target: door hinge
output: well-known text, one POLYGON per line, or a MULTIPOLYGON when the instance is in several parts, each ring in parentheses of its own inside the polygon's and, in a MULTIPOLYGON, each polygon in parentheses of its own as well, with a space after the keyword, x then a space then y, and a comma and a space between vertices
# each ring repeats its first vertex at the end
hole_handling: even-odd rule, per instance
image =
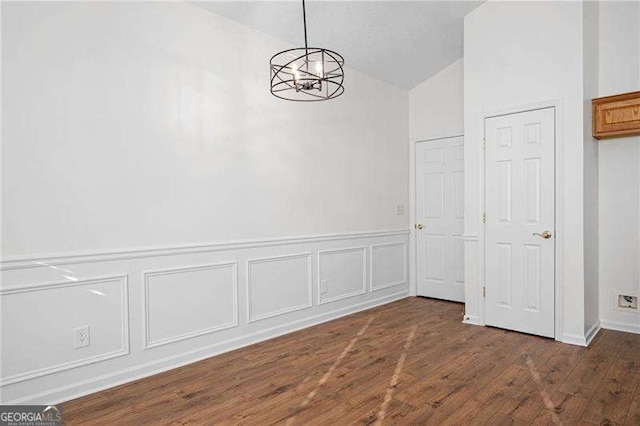
POLYGON ((483 138, 481 144, 482 142, 482 148, 485 149, 486 149, 486 139, 483 138))
POLYGON ((486 223, 486 212, 483 212, 481 216, 482 223, 486 223))
POLYGON ((487 287, 483 286, 483 298, 486 298, 486 288, 487 287))

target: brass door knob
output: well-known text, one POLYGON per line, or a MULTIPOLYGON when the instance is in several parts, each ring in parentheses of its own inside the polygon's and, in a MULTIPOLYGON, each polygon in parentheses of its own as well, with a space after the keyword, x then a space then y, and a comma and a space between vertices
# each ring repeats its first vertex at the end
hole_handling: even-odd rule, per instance
POLYGON ((420 230, 424 229, 423 228, 423 224, 419 223, 418 223, 415 225, 415 229, 420 230))
POLYGON ((546 230, 541 233, 533 233, 533 235, 536 235, 541 237, 545 239, 547 239, 551 238, 552 234, 550 231, 546 230))

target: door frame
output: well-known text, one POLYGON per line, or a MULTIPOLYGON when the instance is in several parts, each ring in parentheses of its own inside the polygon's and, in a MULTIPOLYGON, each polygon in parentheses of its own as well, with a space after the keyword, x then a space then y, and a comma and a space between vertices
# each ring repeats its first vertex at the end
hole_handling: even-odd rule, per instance
POLYGON ((464 138, 464 133, 447 136, 416 140, 409 140, 409 190, 408 205, 410 233, 409 252, 409 284, 410 296, 417 296, 417 243, 416 230, 414 226, 416 222, 416 167, 415 163, 416 159, 416 148, 418 143, 432 142, 461 137, 464 138))
MULTIPOLYGON (((563 170, 564 150, 562 126, 562 102, 560 98, 531 104, 509 107, 487 112, 480 115, 480 127, 483 140, 486 140, 486 119, 506 115, 522 113, 541 109, 554 108, 555 146, 555 222, 554 237, 555 249, 554 282, 555 308, 554 313, 555 333, 554 340, 563 341, 563 330, 562 326, 563 302, 562 294, 563 284, 562 276, 563 266, 563 238, 564 232, 563 209, 563 187, 564 177, 563 170)), ((486 326, 486 302, 482 289, 485 284, 486 249, 485 225, 482 221, 482 213, 486 211, 485 183, 486 177, 486 153, 482 141, 478 144, 479 166, 479 181, 478 185, 480 210, 478 214, 479 221, 478 244, 478 264, 477 289, 479 312, 478 325, 486 326)))

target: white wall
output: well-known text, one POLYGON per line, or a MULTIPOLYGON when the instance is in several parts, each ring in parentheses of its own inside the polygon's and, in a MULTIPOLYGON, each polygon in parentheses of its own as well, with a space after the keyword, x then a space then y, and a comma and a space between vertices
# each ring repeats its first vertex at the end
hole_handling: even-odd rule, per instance
POLYGON ((592 108, 591 99, 598 97, 599 73, 599 2, 595 1, 583 2, 583 67, 584 83, 583 95, 584 169, 584 257, 585 319, 584 325, 585 333, 593 335, 599 325, 599 179, 598 174, 599 142, 592 135, 592 108))
POLYGON ((348 68, 346 94, 331 102, 303 104, 282 101, 269 94, 269 57, 290 45, 193 6, 180 4, 41 3, 3 4, 2 53, 3 112, 2 215, 2 249, 5 257, 105 250, 286 236, 406 228, 408 217, 396 215, 396 204, 407 204, 407 171, 408 93, 348 68))
POLYGON ((2 219, 2 249, 0 402, 45 403, 57 402, 407 296, 407 218, 396 214, 396 205, 407 202, 408 93, 347 68, 345 96, 329 102, 316 104, 287 103, 270 96, 268 89, 268 58, 288 45, 186 3, 2 3, 2 219), (90 347, 73 348, 73 328, 90 325, 90 347))
MULTIPOLYGON (((640 137, 616 139, 599 141, 599 199, 600 247, 600 317, 604 327, 640 332, 640 315, 616 310, 617 303, 614 296, 618 293, 640 295, 640 144, 640 137)), ((599 59, 600 67, 599 82, 600 96, 605 96, 640 90, 640 2, 600 2, 599 21, 599 59)))
POLYGON ((467 238, 465 249, 466 312, 470 322, 482 321, 478 274, 479 260, 477 239, 480 222, 480 200, 479 196, 481 140, 483 136, 481 115, 558 99, 561 105, 557 121, 558 152, 562 155, 563 178, 559 196, 562 201, 563 225, 555 229, 562 245, 563 316, 560 320, 563 327, 559 339, 584 344, 584 301, 583 128, 583 74, 582 3, 575 2, 487 2, 465 17, 464 34, 465 51, 464 64, 465 194, 465 231, 467 238))
POLYGON ((415 141, 460 135, 464 134, 463 79, 463 59, 459 59, 448 66, 438 73, 409 91, 409 137, 411 141, 415 141))

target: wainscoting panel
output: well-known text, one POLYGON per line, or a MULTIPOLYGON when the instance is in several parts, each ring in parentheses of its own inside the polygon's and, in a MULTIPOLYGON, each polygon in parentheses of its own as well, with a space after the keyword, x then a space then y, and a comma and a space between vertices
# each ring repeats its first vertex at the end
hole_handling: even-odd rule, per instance
POLYGON ((145 293, 145 347, 150 348, 233 327, 238 326, 237 273, 237 262, 172 269, 144 273, 145 293))
POLYGON ((3 259, 0 263, 0 287, 2 347, 0 362, 0 404, 49 404, 58 403, 185 365, 203 359, 408 296, 406 250, 409 237, 407 230, 322 235, 156 248, 128 249, 120 251, 64 254, 45 257, 3 259), (74 328, 89 326, 90 346, 75 349, 74 328))
POLYGON ((247 262, 248 266, 247 272, 248 282, 248 321, 251 322, 284 314, 311 307, 312 303, 311 253, 306 253, 258 259, 252 259, 247 262))
POLYGON ((367 262, 366 255, 366 247, 358 247, 333 250, 321 251, 318 255, 318 299, 320 304, 327 303, 359 295, 366 293, 366 266, 367 262))
POLYGON ((371 290, 374 291, 395 286, 407 284, 407 269, 406 254, 407 242, 396 242, 371 245, 371 290))
POLYGON ((52 283, 0 291, 0 298, 2 315, 1 328, 2 341, 1 350, 2 384, 7 385, 128 354, 129 350, 128 329, 127 276, 116 276, 91 279, 68 283, 52 283), (92 344, 87 347, 75 348, 75 328, 90 326, 88 339, 92 344))

